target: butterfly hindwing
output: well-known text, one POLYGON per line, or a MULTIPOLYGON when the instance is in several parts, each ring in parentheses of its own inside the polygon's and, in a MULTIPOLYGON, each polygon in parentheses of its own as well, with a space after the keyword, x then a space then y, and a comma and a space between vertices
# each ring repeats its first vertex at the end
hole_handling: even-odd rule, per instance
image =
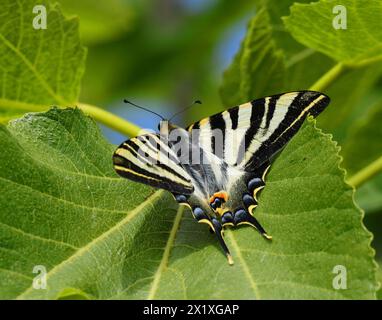
POLYGON ((158 134, 146 134, 127 140, 118 147, 114 153, 113 158, 114 168, 119 175, 134 181, 143 183, 155 187, 164 189, 174 193, 184 194, 187 195, 192 193, 194 188, 189 175, 179 164, 176 156, 171 149, 169 142, 158 134))

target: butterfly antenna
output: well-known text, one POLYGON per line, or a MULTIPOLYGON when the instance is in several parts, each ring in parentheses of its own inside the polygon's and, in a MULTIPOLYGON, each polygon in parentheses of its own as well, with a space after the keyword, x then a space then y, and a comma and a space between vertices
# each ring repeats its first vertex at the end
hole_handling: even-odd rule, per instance
POLYGON ((186 108, 183 109, 171 116, 171 119, 170 117, 169 121, 171 120, 180 114, 184 112, 192 107, 196 104, 201 104, 203 103, 199 100, 195 100, 191 105, 186 107, 186 108))
POLYGON ((144 107, 138 105, 126 99, 123 99, 124 103, 126 103, 141 109, 156 115, 162 119, 163 120, 165 120, 165 118, 159 114, 155 112, 144 107))

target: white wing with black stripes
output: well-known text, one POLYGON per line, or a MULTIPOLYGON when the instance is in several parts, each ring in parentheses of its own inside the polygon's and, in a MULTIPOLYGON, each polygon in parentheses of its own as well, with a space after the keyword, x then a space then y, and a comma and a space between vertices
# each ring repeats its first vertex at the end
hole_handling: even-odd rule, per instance
POLYGON ((265 177, 272 159, 296 133, 308 115, 317 116, 329 104, 329 98, 322 93, 311 91, 297 91, 267 97, 243 104, 199 121, 190 126, 187 130, 170 125, 165 120, 161 129, 161 134, 147 134, 128 140, 119 146, 113 156, 114 167, 117 173, 124 177, 172 192, 178 203, 189 206, 195 219, 199 222, 207 223, 212 231, 216 234, 229 263, 234 263, 223 237, 223 227, 248 224, 254 227, 267 239, 271 238, 252 213, 258 204, 258 194, 265 186, 265 177), (179 140, 169 137, 176 132, 179 140))
POLYGON ((204 150, 209 151, 220 157, 229 165, 239 167, 249 171, 261 166, 265 162, 271 159, 276 153, 282 149, 298 130, 308 115, 317 116, 328 104, 330 100, 326 95, 313 91, 296 91, 267 97, 243 104, 201 120, 188 127, 190 133, 198 128, 197 141, 204 150), (220 130, 222 131, 221 146, 215 138, 220 130))
POLYGON ((192 194, 194 187, 191 178, 187 172, 179 165, 179 161, 176 155, 171 148, 171 144, 163 137, 158 134, 146 134, 128 140, 121 144, 114 153, 113 158, 114 168, 119 175, 134 181, 144 183, 155 187, 164 189, 174 193, 187 194, 192 194))

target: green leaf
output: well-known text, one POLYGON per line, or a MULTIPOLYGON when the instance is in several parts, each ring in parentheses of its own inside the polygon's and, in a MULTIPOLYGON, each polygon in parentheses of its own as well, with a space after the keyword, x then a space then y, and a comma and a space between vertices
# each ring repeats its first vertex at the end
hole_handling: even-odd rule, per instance
MULTIPOLYGON (((289 14, 289 8, 295 1, 285 1, 278 3, 265 0, 257 0, 258 12, 249 24, 247 33, 241 47, 232 64, 225 73, 221 93, 223 103, 227 106, 231 106, 266 95, 295 90, 307 89, 320 77, 333 66, 333 61, 324 55, 300 44, 289 34, 282 21, 282 16, 289 14), (241 91, 242 87, 247 88, 246 92, 241 91)), ((326 92, 332 99, 331 107, 319 119, 320 126, 333 133, 336 139, 342 141, 356 111, 363 110, 362 98, 375 83, 381 73, 381 69, 374 66, 362 70, 354 70, 337 80, 326 92), (354 88, 354 79, 360 80, 354 88), (350 92, 344 93, 349 87, 353 87, 350 92)))
MULTIPOLYGON (((303 44, 325 54, 342 63, 348 64, 354 67, 378 61, 382 56, 382 34, 376 25, 382 14, 381 7, 376 8, 376 2, 358 2, 349 0, 340 3, 347 9, 348 30, 337 30, 331 25, 335 15, 332 8, 339 4, 334 1, 322 1, 306 5, 296 4, 291 7, 291 15, 284 19, 287 28, 295 38, 303 44), (306 28, 306 22, 315 20, 315 24, 310 28, 306 28)), ((382 91, 375 86, 381 74, 382 63, 374 63, 371 65, 357 70, 349 70, 331 85, 325 92, 333 99, 330 107, 318 120, 319 126, 332 133, 337 141, 344 145, 344 150, 340 153, 344 158, 344 166, 348 171, 350 176, 380 156, 378 152, 382 149, 377 145, 380 140, 374 131, 378 130, 375 125, 366 123, 372 118, 366 114, 375 101, 380 101, 382 91), (362 120, 363 132, 359 129, 362 120)), ((356 199, 364 209, 375 211, 380 207, 381 197, 378 186, 382 183, 373 180, 356 192, 356 199)))
POLYGON ((353 65, 369 63, 378 60, 382 59, 382 32, 380 26, 380 22, 382 18, 382 8, 379 1, 370 1, 344 0, 340 2, 333 0, 323 0, 308 4, 301 4, 297 3, 292 6, 290 16, 285 18, 285 24, 287 28, 298 41, 308 47, 323 53, 337 61, 353 65), (333 20, 337 14, 333 13, 333 8, 339 4, 346 8, 347 29, 337 29, 333 27, 333 20), (309 28, 305 27, 309 24, 309 28))
POLYGON ((382 121, 382 103, 379 103, 372 108, 368 113, 366 118, 362 119, 355 123, 349 133, 347 141, 343 144, 344 165, 350 175, 354 174, 377 159, 382 155, 382 129, 381 125, 382 121))
POLYGON ((289 7, 295 1, 289 0, 278 2, 267 0, 256 0, 256 6, 257 10, 256 14, 249 22, 246 35, 242 42, 241 47, 229 68, 225 71, 220 92, 223 103, 227 106, 233 106, 260 97, 281 92, 301 89, 308 83, 314 81, 326 67, 330 61, 324 56, 304 47, 287 33, 280 17, 289 13, 289 7))
POLYGON ((236 56, 232 64, 224 74, 224 81, 221 90, 222 99, 226 105, 232 106, 247 101, 253 100, 253 97, 260 96, 264 93, 267 95, 273 93, 276 89, 284 86, 284 63, 282 51, 277 49, 275 43, 272 38, 272 34, 270 26, 270 17, 266 9, 262 8, 249 23, 248 32, 242 43, 242 47, 236 56))
MULTIPOLYGON (((334 62, 327 56, 310 48, 306 48, 295 40, 285 27, 282 21, 282 16, 289 14, 289 8, 295 1, 286 1, 278 2, 263 0, 257 0, 258 12, 249 24, 247 33, 240 49, 233 62, 225 73, 221 93, 223 103, 227 106, 231 106, 271 94, 295 90, 307 89, 331 68, 334 62), (246 88, 245 93, 240 88, 246 88)), ((318 120, 320 127, 333 134, 336 140, 342 143, 346 138, 348 130, 355 120, 363 116, 372 102, 370 98, 376 83, 382 73, 382 63, 372 65, 361 69, 349 70, 324 91, 331 97, 332 102, 330 107, 318 120)), ((316 29, 308 28, 304 25, 301 32, 309 32, 309 38, 320 38, 320 33, 315 33, 316 29)), ((378 19, 378 12, 374 13, 372 5, 368 9, 370 20, 378 19)), ((379 99, 381 90, 378 88, 375 101, 379 99)), ((353 38, 351 43, 357 43, 357 38, 353 38)), ((292 17, 288 17, 286 21, 291 21, 292 17)), ((319 40, 326 44, 325 39, 319 40)), ((370 5, 365 3, 365 7, 370 5)))
MULTIPOLYGON (((286 28, 297 41, 309 48, 325 54, 338 62, 349 64, 353 67, 359 67, 374 62, 372 65, 359 69, 350 69, 324 90, 332 99, 331 107, 318 119, 319 126, 325 130, 332 133, 337 141, 342 143, 347 139, 348 131, 356 120, 364 116, 372 103, 370 99, 376 83, 381 76, 382 68, 382 63, 374 63, 382 58, 382 34, 377 26, 382 12, 380 7, 376 8, 376 2, 370 1, 359 2, 350 0, 340 2, 347 9, 347 30, 336 30, 331 23, 336 16, 333 12, 333 8, 340 3, 334 1, 323 1, 307 4, 295 3, 290 9, 290 16, 284 18, 286 28), (310 21, 314 21, 313 25, 310 21)), ((317 60, 309 66, 305 65, 304 70, 317 69, 317 60)), ((376 100, 380 99, 381 94, 379 89, 376 100)), ((300 79, 305 78, 300 75, 300 79)))
POLYGON ((307 87, 332 65, 332 61, 322 54, 306 48, 296 41, 286 30, 281 17, 289 13, 289 7, 295 2, 291 0, 278 2, 267 0, 256 0, 257 13, 249 23, 247 32, 240 49, 231 65, 224 74, 223 82, 220 93, 225 106, 231 106, 268 95, 287 91, 300 90, 307 87))
MULTIPOLYGON (((115 233, 121 235, 118 225, 132 218, 135 213, 143 214, 128 227, 134 229, 145 217, 144 210, 139 213, 139 205, 150 202, 151 189, 140 185, 130 184, 125 180, 117 178, 111 165, 111 157, 114 147, 106 142, 91 119, 83 116, 80 111, 70 109, 62 111, 55 109, 45 114, 32 114, 11 123, 7 129, 1 128, 1 144, 8 154, 1 157, 1 237, 1 296, 7 298, 15 297, 32 285, 31 279, 35 276, 32 272, 34 265, 43 265, 51 272, 62 269, 65 261, 69 268, 75 255, 92 255, 90 248, 96 248, 99 241, 115 228, 115 233)), ((91 272, 87 268, 92 269, 94 275, 98 276, 97 256, 108 255, 108 250, 105 246, 104 251, 91 256, 87 267, 76 270, 83 275, 89 274, 82 280, 70 271, 66 276, 58 272, 66 286, 54 286, 55 295, 66 287, 81 288, 89 294, 88 280, 90 285, 96 278, 91 279, 91 272), (84 286, 79 284, 84 281, 84 286)), ((135 231, 127 232, 119 245, 138 240, 132 237, 135 231)), ((114 255, 122 257, 129 253, 116 248, 110 258, 114 255)), ((46 290, 35 290, 42 295, 46 290)), ((90 295, 99 296, 96 292, 90 295)), ((110 244, 103 242, 101 246, 110 244)), ((118 277, 117 273, 111 273, 118 277)))
MULTIPOLYGON (((354 123, 343 146, 342 154, 344 158, 344 166, 347 170, 350 177, 382 156, 382 129, 381 125, 382 119, 382 103, 379 103, 370 109, 366 117, 359 120, 354 123)), ((382 186, 382 173, 379 174, 356 192, 356 198, 358 203, 367 211, 377 211, 382 208, 382 194, 381 190, 382 186)))
POLYGON ((57 6, 47 5, 47 29, 34 29, 32 23, 37 14, 33 14, 33 7, 42 2, 30 0, 22 1, 3 0, 1 6, 2 22, 0 26, 0 53, 1 57, 0 66, 0 86, 1 90, 0 109, 4 109, 9 113, 19 114, 23 112, 47 109, 52 105, 68 106, 76 103, 79 95, 80 83, 83 74, 86 53, 79 40, 78 31, 78 19, 65 19, 57 6))
POLYGON ((188 211, 178 210, 174 200, 166 193, 117 177, 112 168, 111 156, 115 147, 105 142, 93 121, 75 109, 54 109, 46 113, 30 114, 0 129, 1 150, 8 150, 0 158, 0 182, 2 191, 0 198, 0 297, 5 298, 34 299, 54 299, 58 297, 116 299, 174 298, 214 299, 319 298, 323 299, 344 298, 366 299, 376 297, 375 264, 370 246, 371 236, 361 223, 362 214, 352 201, 353 190, 344 183, 344 173, 339 167, 338 149, 328 136, 315 129, 312 123, 306 124, 290 143, 275 162, 267 178, 267 185, 259 197, 260 203, 255 214, 273 238, 272 242, 265 241, 254 229, 248 226, 226 231, 226 238, 236 264, 229 266, 214 235, 210 234, 206 226, 197 224, 188 211), (347 267, 347 290, 336 290, 332 288, 333 269, 337 264, 347 267), (47 286, 45 290, 32 288, 34 265, 44 265, 47 270, 47 286))
POLYGON ((331 99, 331 103, 325 112, 317 120, 319 127, 328 132, 332 133, 336 141, 343 145, 349 138, 350 132, 357 121, 366 117, 368 112, 373 105, 382 98, 382 92, 377 87, 378 81, 382 74, 382 63, 377 63, 363 68, 349 70, 333 83, 325 92, 331 99))

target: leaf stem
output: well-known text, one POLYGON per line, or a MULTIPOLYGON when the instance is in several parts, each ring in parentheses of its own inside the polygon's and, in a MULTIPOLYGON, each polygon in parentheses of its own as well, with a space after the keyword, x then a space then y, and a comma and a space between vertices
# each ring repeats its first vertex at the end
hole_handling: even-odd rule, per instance
POLYGON ((83 103, 78 103, 77 107, 87 114, 93 117, 94 119, 103 124, 130 137, 134 137, 138 135, 142 132, 142 129, 138 126, 132 123, 127 121, 120 117, 110 112, 95 106, 83 103))
POLYGON ((47 107, 43 105, 34 104, 32 103, 19 101, 7 99, 5 98, 0 98, 0 109, 3 110, 7 110, 11 109, 21 111, 19 112, 34 111, 32 112, 44 111, 48 108, 47 107))
MULTIPOLYGON (((99 107, 84 103, 78 103, 77 107, 92 117, 99 122, 111 128, 128 136, 133 137, 137 135, 143 131, 139 126, 127 121, 116 115, 99 107)), ((46 105, 39 105, 27 102, 18 101, 0 98, 0 109, 6 110, 10 108, 22 112, 26 112, 30 111, 35 112, 40 112, 48 110, 50 108, 46 105)), ((9 120, 14 117, 9 116, 9 120)), ((2 119, 7 121, 7 118, 2 119)))
POLYGON ((330 85, 341 75, 346 71, 350 69, 353 69, 365 67, 382 60, 382 55, 372 58, 363 60, 359 62, 355 63, 346 63, 339 62, 336 64, 328 71, 315 82, 310 88, 310 90, 317 91, 322 91, 326 89, 330 85))
POLYGON ((381 156, 376 160, 374 161, 364 168, 362 169, 347 180, 347 183, 353 186, 358 188, 360 186, 368 180, 377 174, 382 171, 382 156, 381 156))
POLYGON ((317 91, 322 91, 324 90, 331 84, 347 69, 345 65, 344 64, 340 62, 335 65, 321 77, 310 87, 310 90, 317 91))

